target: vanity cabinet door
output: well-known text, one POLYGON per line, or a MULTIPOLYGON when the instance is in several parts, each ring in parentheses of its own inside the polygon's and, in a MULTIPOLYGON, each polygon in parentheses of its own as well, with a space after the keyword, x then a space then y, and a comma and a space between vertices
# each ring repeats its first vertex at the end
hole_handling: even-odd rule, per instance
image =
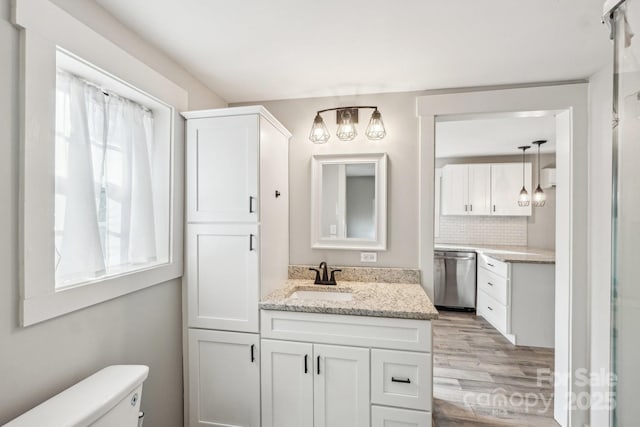
POLYGON ((187 224, 187 264, 186 279, 188 286, 188 322, 190 327, 259 333, 259 252, 258 225, 242 224, 227 225, 209 224, 187 224))
POLYGON ((337 426, 370 427, 370 413, 369 400, 370 384, 369 355, 369 348, 361 348, 321 345, 314 345, 314 359, 315 367, 314 378, 314 427, 333 427, 337 426))
POLYGON ((259 336, 254 334, 189 329, 189 372, 190 384, 189 417, 191 427, 260 427, 260 397, 259 336))
POLYGON ((259 115, 235 116, 192 119, 187 121, 187 145, 186 149, 187 173, 187 222, 258 222, 258 203, 259 115))
MULTIPOLYGON (((313 353, 313 345, 308 343, 266 340, 263 339, 261 351, 262 389, 262 427, 313 427, 313 378, 314 374, 313 353)), ((349 425, 347 424, 333 424, 337 425, 349 425)))

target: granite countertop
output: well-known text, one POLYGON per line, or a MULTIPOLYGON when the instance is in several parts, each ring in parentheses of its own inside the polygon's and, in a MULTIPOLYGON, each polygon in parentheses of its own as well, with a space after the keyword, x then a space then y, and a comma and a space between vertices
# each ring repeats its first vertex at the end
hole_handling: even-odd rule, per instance
POLYGON ((426 320, 437 319, 438 313, 420 284, 342 281, 338 280, 338 286, 314 285, 312 280, 288 279, 283 286, 268 295, 259 303, 260 309, 348 315, 426 320), (351 292, 353 300, 347 301, 321 300, 310 300, 289 298, 293 292, 306 290, 332 292, 351 292))
POLYGON ((475 245, 445 244, 435 244, 435 250, 446 251, 474 251, 485 255, 500 261, 515 263, 542 263, 551 264, 555 263, 555 252, 553 251, 523 246, 507 246, 475 245))

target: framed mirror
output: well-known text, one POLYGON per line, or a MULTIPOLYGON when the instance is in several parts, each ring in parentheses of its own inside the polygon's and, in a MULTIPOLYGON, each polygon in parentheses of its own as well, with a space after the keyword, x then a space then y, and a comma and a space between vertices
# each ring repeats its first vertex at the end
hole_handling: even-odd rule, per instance
POLYGON ((379 250, 386 250, 386 227, 387 156, 383 153, 370 154, 340 155, 315 155, 312 159, 311 212, 311 247, 318 249, 379 250))

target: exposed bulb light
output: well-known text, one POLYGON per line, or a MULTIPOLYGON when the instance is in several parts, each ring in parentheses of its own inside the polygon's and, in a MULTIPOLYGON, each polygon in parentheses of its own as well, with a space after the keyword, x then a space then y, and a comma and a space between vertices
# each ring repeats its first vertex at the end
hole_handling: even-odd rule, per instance
POLYGON ((352 118, 350 110, 341 110, 340 113, 340 123, 337 130, 336 135, 340 140, 345 141, 349 141, 353 140, 357 136, 357 132, 354 124, 352 118))
POLYGON ((309 140, 316 144, 322 144, 327 142, 330 138, 330 134, 321 115, 323 113, 329 111, 336 111, 336 121, 338 125, 336 136, 342 141, 352 141, 357 137, 358 133, 356 127, 358 123, 358 113, 360 109, 374 109, 365 132, 365 136, 370 140, 377 141, 386 137, 386 130, 380 113, 377 106, 350 106, 348 107, 336 107, 317 111, 309 136, 309 140))
POLYGON ((537 180, 538 184, 533 196, 533 207, 544 207, 546 202, 546 195, 540 185, 540 172, 541 168, 540 157, 540 146, 548 141, 545 140, 539 140, 532 143, 538 146, 537 160, 538 166, 538 175, 537 180))
POLYGON ((523 185, 518 197, 518 205, 521 207, 526 207, 530 205, 530 197, 525 185, 525 151, 531 147, 529 146, 522 146, 517 148, 522 150, 522 165, 523 181, 523 185))
POLYGON ((368 139, 373 140, 379 140, 383 139, 386 135, 386 131, 381 116, 380 112, 376 108, 373 113, 370 120, 365 133, 368 139))
POLYGON ((330 134, 322 118, 318 112, 313 123, 309 137, 310 141, 316 144, 323 144, 327 142, 330 138, 330 134))

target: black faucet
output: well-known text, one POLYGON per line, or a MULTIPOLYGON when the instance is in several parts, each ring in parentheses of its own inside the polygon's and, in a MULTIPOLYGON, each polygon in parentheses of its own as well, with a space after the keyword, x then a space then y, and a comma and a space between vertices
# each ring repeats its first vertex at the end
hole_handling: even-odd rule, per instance
POLYGON ((314 268, 309 268, 310 271, 315 271, 316 274, 314 284, 317 285, 337 285, 335 278, 335 273, 343 271, 340 269, 335 269, 331 271, 330 278, 327 272, 328 268, 327 263, 323 261, 319 265, 318 269, 314 268), (320 271, 322 269, 322 276, 321 278, 320 271))

